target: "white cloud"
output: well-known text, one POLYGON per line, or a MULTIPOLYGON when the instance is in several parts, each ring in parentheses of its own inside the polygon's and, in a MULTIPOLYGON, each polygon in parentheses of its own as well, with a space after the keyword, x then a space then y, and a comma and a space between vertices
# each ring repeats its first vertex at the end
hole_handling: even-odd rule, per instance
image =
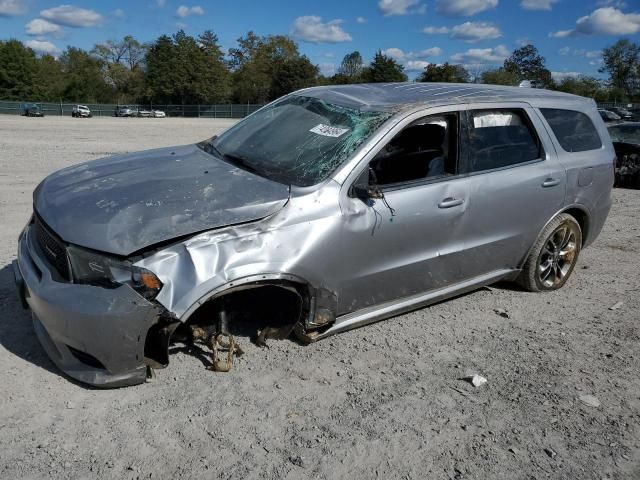
POLYGON ((597 9, 589 15, 579 18, 576 23, 576 32, 584 34, 632 35, 640 32, 640 14, 634 13, 626 14, 616 8, 610 7, 606 7, 597 9))
POLYGON ((62 29, 59 25, 55 24, 43 19, 37 18, 27 23, 25 26, 26 31, 28 35, 37 36, 50 35, 58 36, 62 35, 62 29))
POLYGON ((429 34, 449 34, 450 38, 462 40, 472 44, 484 40, 495 39, 502 36, 500 29, 493 24, 488 22, 466 22, 451 28, 445 27, 425 27, 422 32, 429 34))
POLYGON ((450 16, 471 16, 486 10, 494 8, 498 6, 498 0, 437 0, 437 11, 442 14, 450 16))
POLYGON ((156 5, 157 3, 158 7, 163 8, 166 4, 166 0, 156 0, 156 5))
POLYGON ((573 49, 567 46, 559 48, 558 53, 563 56, 570 56, 568 55, 574 56, 583 57, 591 59, 596 59, 602 56, 602 50, 594 50, 588 51, 585 49, 573 49))
POLYGON ((405 52, 401 49, 394 47, 383 50, 382 51, 383 54, 396 60, 401 62, 411 60, 420 59, 424 59, 430 57, 438 56, 442 54, 442 49, 438 47, 434 47, 415 52, 405 52))
POLYGON ((395 16, 412 14, 417 13, 424 13, 426 8, 425 5, 420 3, 420 0, 378 0, 378 8, 384 16, 395 16))
POLYGON ((59 53, 60 51, 54 44, 48 41, 40 40, 29 40, 23 43, 25 46, 32 49, 38 53, 55 55, 59 53))
POLYGON ((383 50, 382 49, 382 54, 386 56, 390 57, 396 60, 403 60, 406 56, 405 52, 402 50, 398 48, 393 47, 383 50))
POLYGON ((363 24, 367 23, 367 19, 364 17, 360 16, 356 18, 356 22, 359 24, 363 24))
POLYGON ((451 30, 447 27, 440 27, 428 26, 423 29, 423 32, 429 34, 448 34, 451 30))
POLYGON ((549 34, 550 37, 557 38, 565 38, 571 36, 574 32, 574 30, 558 30, 560 31, 553 32, 549 34))
POLYGON ((408 71, 423 71, 431 62, 420 60, 410 60, 412 61, 408 61, 405 65, 405 70, 408 71))
POLYGON ((498 64, 503 62, 510 55, 510 51, 503 45, 499 45, 494 48, 478 48, 470 49, 465 52, 455 54, 451 56, 451 60, 456 63, 471 64, 498 64))
POLYGON ((290 32, 291 36, 303 41, 314 43, 335 43, 351 41, 352 37, 343 29, 341 25, 343 21, 339 19, 332 20, 325 23, 322 22, 322 18, 318 16, 303 16, 295 19, 291 27, 290 32))
POLYGON ((580 72, 568 71, 570 72, 562 72, 552 71, 551 74, 554 81, 561 81, 567 78, 578 78, 584 75, 580 72))
POLYGON ((521 7, 528 10, 552 10, 553 4, 558 2, 558 0, 521 0, 521 7))
POLYGON ((526 46, 527 45, 532 43, 528 37, 523 37, 521 38, 516 39, 516 45, 520 47, 526 46))
POLYGON ((625 1, 621 0, 599 0, 597 3, 598 6, 603 6, 605 7, 610 6, 615 7, 620 9, 622 8, 626 8, 627 5, 625 1))
POLYGON ((558 31, 549 34, 551 37, 562 38, 579 35, 632 35, 640 32, 640 13, 630 13, 626 14, 616 8, 610 7, 604 7, 597 9, 589 15, 581 17, 577 20, 575 29, 558 31))
POLYGON ((25 0, 0 0, 0 16, 17 16, 26 13, 27 9, 27 5, 25 0))
POLYGON ((325 76, 333 76, 336 72, 336 65, 333 63, 320 63, 318 66, 320 70, 320 73, 325 76))
POLYGON ((70 5, 60 5, 60 6, 40 11, 40 16, 48 20, 53 23, 73 27, 90 27, 100 24, 102 20, 102 16, 98 13, 96 11, 72 6, 70 5))
POLYGON ((434 47, 415 52, 405 52, 401 49, 394 47, 382 51, 383 54, 392 58, 403 65, 407 71, 421 71, 432 62, 425 61, 426 58, 438 56, 443 53, 442 49, 438 47, 434 47))
POLYGON ((115 16, 117 18, 123 18, 125 17, 125 13, 124 10, 117 8, 119 9, 114 10, 113 12, 113 16, 115 16))
POLYGON ((192 15, 200 15, 198 16, 204 15, 205 11, 201 6, 195 6, 189 7, 184 5, 180 5, 176 11, 176 15, 180 18, 185 18, 192 15))

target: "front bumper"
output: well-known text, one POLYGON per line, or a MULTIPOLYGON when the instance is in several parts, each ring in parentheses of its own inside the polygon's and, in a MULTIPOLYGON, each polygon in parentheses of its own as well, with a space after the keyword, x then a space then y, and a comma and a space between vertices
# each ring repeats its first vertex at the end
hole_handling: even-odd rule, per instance
POLYGON ((148 330, 157 321, 161 311, 160 307, 147 301, 127 285, 112 289, 54 281, 52 277, 51 268, 30 235, 28 226, 20 237, 17 260, 14 264, 14 272, 19 295, 32 311, 34 329, 43 347, 53 362, 65 373, 78 381, 100 387, 118 387, 138 384, 145 381, 147 369, 144 360, 144 346, 148 330))

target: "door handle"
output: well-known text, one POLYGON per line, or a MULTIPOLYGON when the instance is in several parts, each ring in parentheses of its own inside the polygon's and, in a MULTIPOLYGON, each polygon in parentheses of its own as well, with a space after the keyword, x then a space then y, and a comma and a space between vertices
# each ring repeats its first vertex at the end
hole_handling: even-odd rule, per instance
POLYGON ((461 205, 464 203, 464 199, 458 199, 450 197, 443 199, 439 204, 438 202, 438 207, 442 209, 449 208, 461 205))
POLYGON ((542 183, 542 187, 546 187, 544 188, 556 186, 559 184, 560 184, 560 179, 550 178, 552 177, 548 178, 542 183))

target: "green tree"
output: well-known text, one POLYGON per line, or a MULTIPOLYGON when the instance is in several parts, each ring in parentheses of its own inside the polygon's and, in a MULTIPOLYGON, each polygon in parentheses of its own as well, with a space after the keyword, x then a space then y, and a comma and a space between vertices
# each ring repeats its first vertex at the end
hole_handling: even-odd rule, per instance
POLYGON ((580 76, 578 77, 565 77, 556 83, 556 89, 563 92, 591 98, 600 102, 608 100, 608 91, 603 85, 601 81, 593 77, 585 76, 580 76))
POLYGON ((113 90, 105 83, 103 75, 103 62, 82 49, 72 47, 68 47, 60 57, 61 69, 64 75, 65 81, 64 87, 62 91, 62 100, 73 102, 80 101, 94 103, 105 103, 110 102, 113 98, 113 90))
POLYGON ((13 39, 6 41, 0 41, 0 99, 11 100, 21 100, 32 99, 35 95, 34 83, 37 72, 37 59, 35 53, 32 49, 26 47, 18 40, 13 39))
POLYGON ((630 99, 640 95, 640 46, 626 39, 623 39, 618 41, 613 45, 603 50, 603 67, 598 71, 609 74, 610 83, 613 88, 624 93, 630 99))
POLYGON ((147 47, 131 36, 126 36, 121 40, 117 41, 111 40, 100 44, 96 44, 90 53, 100 60, 103 66, 103 74, 105 82, 113 88, 118 102, 136 101, 144 93, 144 63, 147 47))
POLYGON ((553 87, 553 80, 550 72, 545 65, 545 58, 541 56, 535 46, 529 44, 515 50, 509 58, 504 61, 504 69, 516 77, 518 81, 528 80, 533 81, 547 88, 553 87))
POLYGON ((167 35, 162 35, 154 42, 150 46, 146 56, 146 83, 145 97, 156 103, 173 103, 174 81, 176 59, 174 53, 174 46, 172 38, 167 35))
POLYGON ((461 65, 451 64, 447 62, 440 65, 430 64, 425 68, 418 79, 421 82, 436 82, 459 83, 468 83, 470 78, 469 72, 461 65))
POLYGON ((318 68, 312 64, 306 56, 300 54, 297 43, 285 36, 277 35, 259 37, 250 31, 246 36, 238 39, 238 47, 230 49, 229 54, 231 58, 230 64, 233 69, 233 96, 235 101, 241 103, 264 103, 297 89, 315 85, 318 79, 318 68))
POLYGON ((337 76, 342 77, 345 81, 341 83, 357 83, 360 79, 364 68, 364 64, 362 56, 359 51, 354 51, 344 56, 344 57, 338 70, 337 76))
POLYGON ((35 98, 50 102, 59 101, 64 95, 66 80, 63 72, 61 63, 57 59, 50 55, 45 55, 38 59, 36 72, 34 76, 34 86, 35 98))
POLYGON ((481 75, 481 83, 488 84, 498 85, 517 86, 520 80, 519 76, 515 72, 509 71, 502 67, 496 69, 484 71, 481 75))
POLYGON ((223 103, 229 101, 231 94, 231 78, 229 70, 224 58, 224 54, 219 44, 219 40, 216 34, 212 30, 207 30, 197 38, 202 54, 202 65, 205 70, 203 72, 206 84, 204 86, 203 91, 208 103, 223 103))
POLYGON ((150 45, 146 58, 146 88, 145 97, 155 103, 197 104, 206 103, 218 103, 228 101, 231 92, 230 88, 229 73, 216 35, 211 31, 206 31, 196 39, 181 30, 172 37, 163 35, 150 45))
POLYGON ((396 82, 402 82, 407 81, 407 76, 404 72, 404 67, 397 62, 392 58, 383 54, 380 50, 375 55, 373 60, 368 67, 364 69, 362 76, 365 82, 373 83, 396 82))

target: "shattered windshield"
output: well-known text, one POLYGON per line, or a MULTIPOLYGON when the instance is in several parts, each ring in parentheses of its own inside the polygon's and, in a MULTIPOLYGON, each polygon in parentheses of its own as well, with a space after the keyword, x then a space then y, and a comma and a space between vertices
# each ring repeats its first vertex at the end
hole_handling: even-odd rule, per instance
POLYGON ((315 98, 300 96, 289 96, 249 117, 209 143, 205 149, 240 167, 281 183, 298 186, 311 186, 324 180, 341 164, 390 117, 391 113, 375 112, 365 112, 328 103, 315 98))

